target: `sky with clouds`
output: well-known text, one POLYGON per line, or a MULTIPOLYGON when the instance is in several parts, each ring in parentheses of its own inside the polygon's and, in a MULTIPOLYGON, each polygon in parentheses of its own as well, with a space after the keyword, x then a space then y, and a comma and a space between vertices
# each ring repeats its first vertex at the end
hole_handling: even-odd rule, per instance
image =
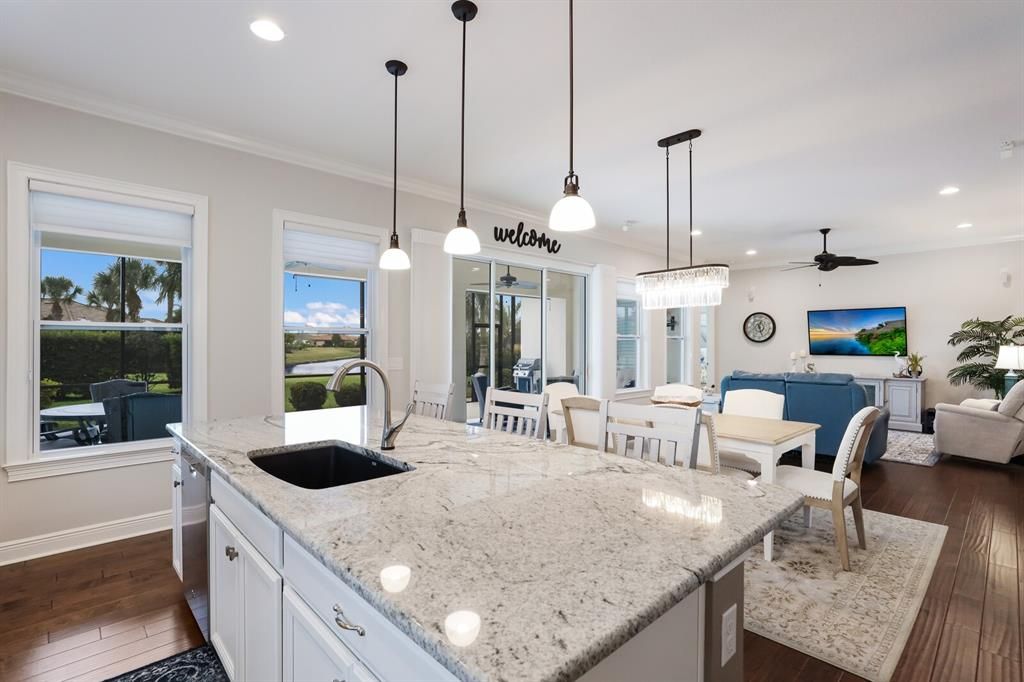
POLYGON ((284 277, 284 323, 288 326, 308 326, 320 328, 335 327, 360 327, 360 287, 357 281, 332 278, 314 277, 286 273, 284 277))

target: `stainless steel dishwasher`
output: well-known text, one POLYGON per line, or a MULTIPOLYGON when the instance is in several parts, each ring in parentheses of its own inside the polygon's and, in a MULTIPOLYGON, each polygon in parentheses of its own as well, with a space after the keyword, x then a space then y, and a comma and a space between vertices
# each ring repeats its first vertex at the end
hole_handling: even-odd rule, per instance
POLYGON ((208 545, 208 521, 210 497, 210 485, 208 467, 204 462, 189 453, 182 451, 182 536, 182 571, 184 595, 204 637, 209 641, 208 545))

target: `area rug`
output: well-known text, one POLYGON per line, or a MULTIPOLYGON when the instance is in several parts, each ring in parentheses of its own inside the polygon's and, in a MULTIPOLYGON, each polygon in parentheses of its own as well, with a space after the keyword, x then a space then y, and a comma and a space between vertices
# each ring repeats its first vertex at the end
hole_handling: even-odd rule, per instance
POLYGON ((751 551, 746 561, 745 626, 748 630, 874 682, 888 682, 900 658, 926 592, 947 530, 945 526, 864 510, 868 550, 857 547, 852 513, 847 509, 851 572, 841 571, 830 511, 813 509, 813 528, 805 528, 801 511, 794 515, 774 533, 774 562, 765 562, 760 544, 751 551))
POLYGON ((881 460, 932 467, 940 460, 940 455, 934 448, 934 435, 928 434, 890 430, 888 434, 887 449, 881 460))
POLYGON ((107 681, 108 682, 230 682, 222 667, 218 657, 211 645, 207 644, 164 659, 107 681))

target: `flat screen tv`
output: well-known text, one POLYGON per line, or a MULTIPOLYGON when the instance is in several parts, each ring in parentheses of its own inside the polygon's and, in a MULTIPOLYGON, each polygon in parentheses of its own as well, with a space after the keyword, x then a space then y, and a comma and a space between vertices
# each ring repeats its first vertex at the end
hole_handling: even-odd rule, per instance
POLYGON ((879 356, 907 355, 908 349, 905 306, 904 307, 868 308, 807 311, 809 350, 810 355, 879 356))

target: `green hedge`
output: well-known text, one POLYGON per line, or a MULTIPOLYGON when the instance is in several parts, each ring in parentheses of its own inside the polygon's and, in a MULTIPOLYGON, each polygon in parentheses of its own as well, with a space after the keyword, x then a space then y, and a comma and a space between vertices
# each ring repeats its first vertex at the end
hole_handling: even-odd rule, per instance
POLYGON ((88 384, 128 376, 152 383, 158 375, 165 375, 170 388, 177 389, 181 387, 182 357, 181 352, 181 334, 177 332, 152 332, 132 331, 124 333, 124 370, 122 374, 121 349, 121 332, 84 330, 43 330, 40 335, 41 377, 61 385, 56 397, 62 399, 70 392, 87 390, 88 384))
POLYGON ((295 408, 300 411, 320 409, 325 403, 327 396, 327 390, 323 384, 312 381, 303 381, 291 385, 289 390, 291 401, 295 408))

